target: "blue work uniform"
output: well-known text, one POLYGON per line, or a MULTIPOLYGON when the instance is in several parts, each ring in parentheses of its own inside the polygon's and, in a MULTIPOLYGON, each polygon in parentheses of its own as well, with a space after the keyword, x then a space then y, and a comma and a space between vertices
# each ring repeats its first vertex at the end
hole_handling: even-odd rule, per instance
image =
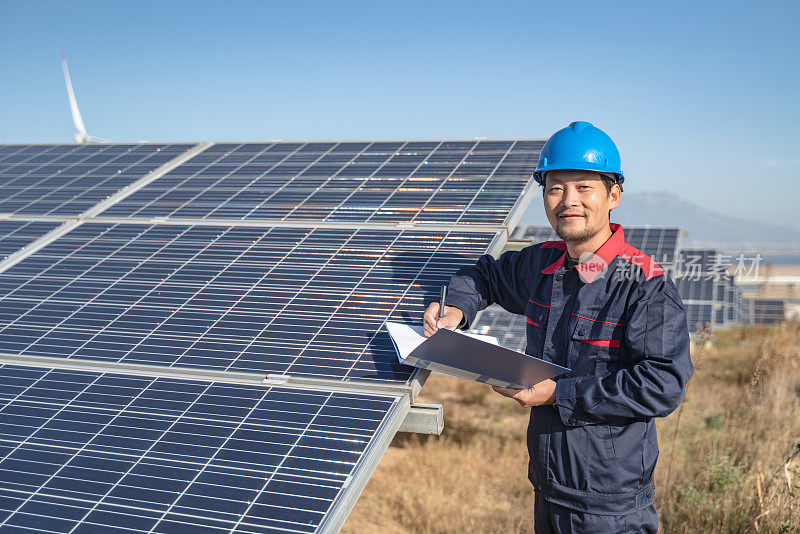
POLYGON ((592 259, 567 268, 567 247, 563 241, 548 241, 503 254, 497 259, 483 255, 474 266, 461 268, 450 280, 446 303, 464 311, 463 329, 469 327, 478 311, 495 302, 510 312, 527 316, 527 354, 570 368, 570 372, 556 378, 555 404, 532 407, 527 437, 529 456, 528 476, 536 493, 537 531, 591 532, 592 517, 608 522, 636 519, 644 524, 626 529, 648 531, 656 525, 653 474, 659 452, 654 418, 666 416, 679 406, 693 370, 689 352, 689 337, 685 310, 675 285, 653 259, 625 242, 622 226, 611 223, 612 236, 595 252, 592 259), (584 526, 562 530, 558 525, 576 523, 584 526), (578 515, 567 520, 557 518, 566 512, 578 515), (549 515, 550 525, 540 525, 549 515))

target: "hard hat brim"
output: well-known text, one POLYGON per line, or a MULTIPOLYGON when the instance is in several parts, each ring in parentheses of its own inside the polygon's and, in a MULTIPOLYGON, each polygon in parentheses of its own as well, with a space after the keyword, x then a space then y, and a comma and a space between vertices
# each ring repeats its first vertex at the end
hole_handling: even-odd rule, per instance
POLYGON ((545 173, 552 170, 582 170, 595 172, 599 174, 608 176, 615 180, 618 183, 622 184, 624 181, 624 177, 623 173, 615 173, 611 172, 599 165, 593 166, 582 161, 583 165, 578 165, 572 166, 566 165, 550 165, 537 169, 534 173, 534 179, 541 185, 545 173))

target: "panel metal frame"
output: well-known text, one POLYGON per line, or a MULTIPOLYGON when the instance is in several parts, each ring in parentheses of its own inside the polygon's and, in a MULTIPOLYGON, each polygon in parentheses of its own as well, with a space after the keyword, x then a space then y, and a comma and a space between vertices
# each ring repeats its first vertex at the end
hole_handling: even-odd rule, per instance
POLYGON ((169 367, 154 365, 79 359, 69 359, 41 356, 26 356, 10 353, 0 353, 0 364, 19 366, 129 375, 209 382, 221 382, 253 386, 265 386, 292 389, 367 395, 392 396, 415 395, 415 390, 411 385, 397 384, 376 384, 370 381, 352 380, 345 382, 329 379, 311 378, 237 371, 222 371, 184 367, 169 367))
POLYGON ((340 492, 336 500, 323 519, 318 529, 320 533, 334 533, 339 532, 357 501, 395 435, 405 420, 411 408, 411 400, 405 395, 400 398, 391 412, 384 420, 372 440, 367 446, 361 460, 345 486, 344 490, 340 492))

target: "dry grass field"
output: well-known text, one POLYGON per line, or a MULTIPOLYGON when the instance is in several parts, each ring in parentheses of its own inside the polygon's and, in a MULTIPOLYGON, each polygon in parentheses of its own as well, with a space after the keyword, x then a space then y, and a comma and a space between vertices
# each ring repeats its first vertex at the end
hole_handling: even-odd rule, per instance
MULTIPOLYGON (((738 328, 714 334, 713 343, 694 350, 695 375, 688 385, 686 400, 680 409, 658 423, 661 454, 656 472, 657 502, 663 533, 708 533, 773 532, 800 533, 800 323, 789 323, 771 328, 738 328)), ((351 514, 342 532, 352 534, 371 533, 532 532, 532 489, 526 478, 527 458, 524 436, 529 412, 480 384, 444 376, 431 376, 419 400, 444 404, 445 429, 441 437, 398 434, 351 514)))

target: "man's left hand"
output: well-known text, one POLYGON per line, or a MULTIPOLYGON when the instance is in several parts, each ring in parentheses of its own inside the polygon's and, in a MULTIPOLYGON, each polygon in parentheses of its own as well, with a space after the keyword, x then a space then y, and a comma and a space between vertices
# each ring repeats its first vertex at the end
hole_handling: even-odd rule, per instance
POLYGON ((555 403, 555 396, 556 382, 550 379, 547 379, 538 383, 527 389, 504 388, 495 386, 491 386, 497 393, 515 400, 523 407, 529 407, 555 403))

